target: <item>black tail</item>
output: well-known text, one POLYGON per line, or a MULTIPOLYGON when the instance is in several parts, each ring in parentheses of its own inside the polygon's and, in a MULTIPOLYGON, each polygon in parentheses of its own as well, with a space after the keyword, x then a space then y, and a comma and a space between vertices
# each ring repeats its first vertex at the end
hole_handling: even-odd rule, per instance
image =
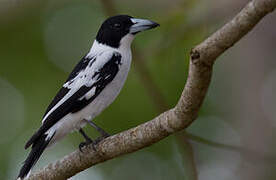
POLYGON ((19 179, 23 179, 27 176, 31 169, 35 164, 45 149, 49 143, 51 139, 54 135, 54 133, 51 138, 47 138, 47 134, 43 134, 40 138, 36 140, 37 141, 33 143, 31 152, 29 154, 27 158, 24 162, 23 167, 22 167, 18 176, 19 179))

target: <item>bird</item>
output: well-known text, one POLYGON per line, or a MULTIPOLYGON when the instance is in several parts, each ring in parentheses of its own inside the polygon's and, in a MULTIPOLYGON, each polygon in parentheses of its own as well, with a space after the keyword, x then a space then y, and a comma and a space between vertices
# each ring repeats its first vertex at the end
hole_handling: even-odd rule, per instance
POLYGON ((49 105, 42 119, 42 124, 38 129, 25 144, 25 149, 31 147, 31 151, 24 162, 17 178, 21 180, 29 176, 31 170, 38 160, 46 148, 50 147, 71 132, 78 131, 84 137, 85 141, 79 144, 79 150, 82 151, 82 148, 90 144, 95 145, 103 139, 109 136, 107 132, 95 124, 92 120, 97 116, 113 102, 118 95, 126 80, 130 67, 132 59, 131 44, 135 36, 140 32, 155 28, 160 25, 152 20, 135 18, 128 15, 117 15, 107 18, 100 27, 90 50, 79 62, 74 68, 63 85, 49 105), (87 136, 83 129, 88 123, 102 135, 97 140, 93 140, 87 136))

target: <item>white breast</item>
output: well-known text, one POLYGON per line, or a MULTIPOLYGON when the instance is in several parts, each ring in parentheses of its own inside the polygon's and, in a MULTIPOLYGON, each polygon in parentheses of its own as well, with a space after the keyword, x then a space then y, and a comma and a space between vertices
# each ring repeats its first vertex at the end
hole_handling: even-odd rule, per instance
POLYGON ((125 82, 130 68, 132 56, 131 58, 131 51, 130 46, 131 45, 126 42, 132 41, 133 37, 134 36, 126 36, 126 37, 122 39, 120 48, 117 49, 106 46, 107 45, 100 44, 96 41, 95 41, 91 50, 91 55, 94 53, 98 53, 103 50, 110 49, 114 51, 118 51, 121 55, 122 56, 120 69, 115 77, 104 89, 90 104, 78 113, 76 113, 77 116, 81 116, 83 118, 92 119, 96 116, 100 114, 103 110, 113 102, 118 95, 122 88, 125 82))
POLYGON ((81 116, 88 119, 92 119, 96 116, 100 114, 103 110, 113 102, 118 95, 122 88, 125 82, 130 68, 131 62, 131 52, 129 49, 129 52, 120 52, 122 56, 121 63, 122 63, 118 72, 114 79, 106 86, 103 90, 89 105, 79 112, 75 115, 83 114, 79 116, 81 116), (89 117, 85 117, 83 116, 88 116, 89 114, 89 117))
POLYGON ((117 51, 121 54, 122 58, 121 61, 121 65, 117 74, 114 78, 102 91, 91 103, 77 113, 70 113, 64 117, 59 121, 51 128, 47 132, 47 134, 53 134, 55 131, 55 135, 52 140, 50 144, 52 144, 63 137, 68 133, 72 131, 77 130, 86 125, 84 119, 91 120, 98 115, 113 102, 118 95, 122 88, 125 82, 130 68, 131 62, 131 53, 130 44, 125 43, 133 39, 133 37, 126 36, 126 38, 122 40, 122 46, 117 49, 106 46, 95 41, 90 51, 87 56, 95 56, 95 54, 102 53, 102 51, 110 50, 117 51))

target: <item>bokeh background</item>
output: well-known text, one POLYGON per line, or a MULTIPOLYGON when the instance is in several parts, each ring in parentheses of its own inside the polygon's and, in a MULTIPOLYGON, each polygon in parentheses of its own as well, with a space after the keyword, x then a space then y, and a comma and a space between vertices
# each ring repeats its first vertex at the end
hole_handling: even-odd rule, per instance
MULTIPOLYGON (((202 41, 234 16, 249 1, 243 0, 154 0, 150 1, 144 0, 137 1, 109 0, 47 0, 43 1, 31 0, 0 0, 0 179, 14 179, 28 153, 23 147, 26 141, 39 126, 44 111, 74 66, 90 48, 100 25, 106 17, 117 13, 152 19, 160 23, 161 27, 138 35, 133 46, 133 65, 125 86, 116 101, 95 120, 97 124, 112 134, 128 129, 151 119, 166 109, 175 105, 183 89, 187 75, 189 52, 192 47, 202 41)), ((93 179, 102 180, 148 180, 195 180, 197 175, 199 180, 236 180, 240 179, 261 180, 274 180, 276 176, 275 130, 276 126, 276 54, 276 12, 265 18, 244 38, 219 58, 215 65, 211 86, 198 118, 187 130, 171 136, 149 147, 128 155, 123 156, 95 166, 71 178, 83 180, 93 179)), ((75 150, 83 139, 77 132, 66 137, 62 142, 45 152, 36 165, 34 170, 54 161, 75 150)), ((90 126, 84 129, 94 138, 99 135, 90 126)))

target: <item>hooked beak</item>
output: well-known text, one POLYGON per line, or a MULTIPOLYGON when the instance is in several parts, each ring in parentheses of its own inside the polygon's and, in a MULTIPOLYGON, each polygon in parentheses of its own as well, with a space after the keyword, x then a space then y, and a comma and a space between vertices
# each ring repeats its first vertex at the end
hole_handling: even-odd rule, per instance
POLYGON ((148 30, 154 28, 158 26, 161 26, 157 23, 149 20, 143 19, 130 18, 132 19, 130 20, 134 23, 130 28, 130 33, 134 35, 142 31, 148 30))

